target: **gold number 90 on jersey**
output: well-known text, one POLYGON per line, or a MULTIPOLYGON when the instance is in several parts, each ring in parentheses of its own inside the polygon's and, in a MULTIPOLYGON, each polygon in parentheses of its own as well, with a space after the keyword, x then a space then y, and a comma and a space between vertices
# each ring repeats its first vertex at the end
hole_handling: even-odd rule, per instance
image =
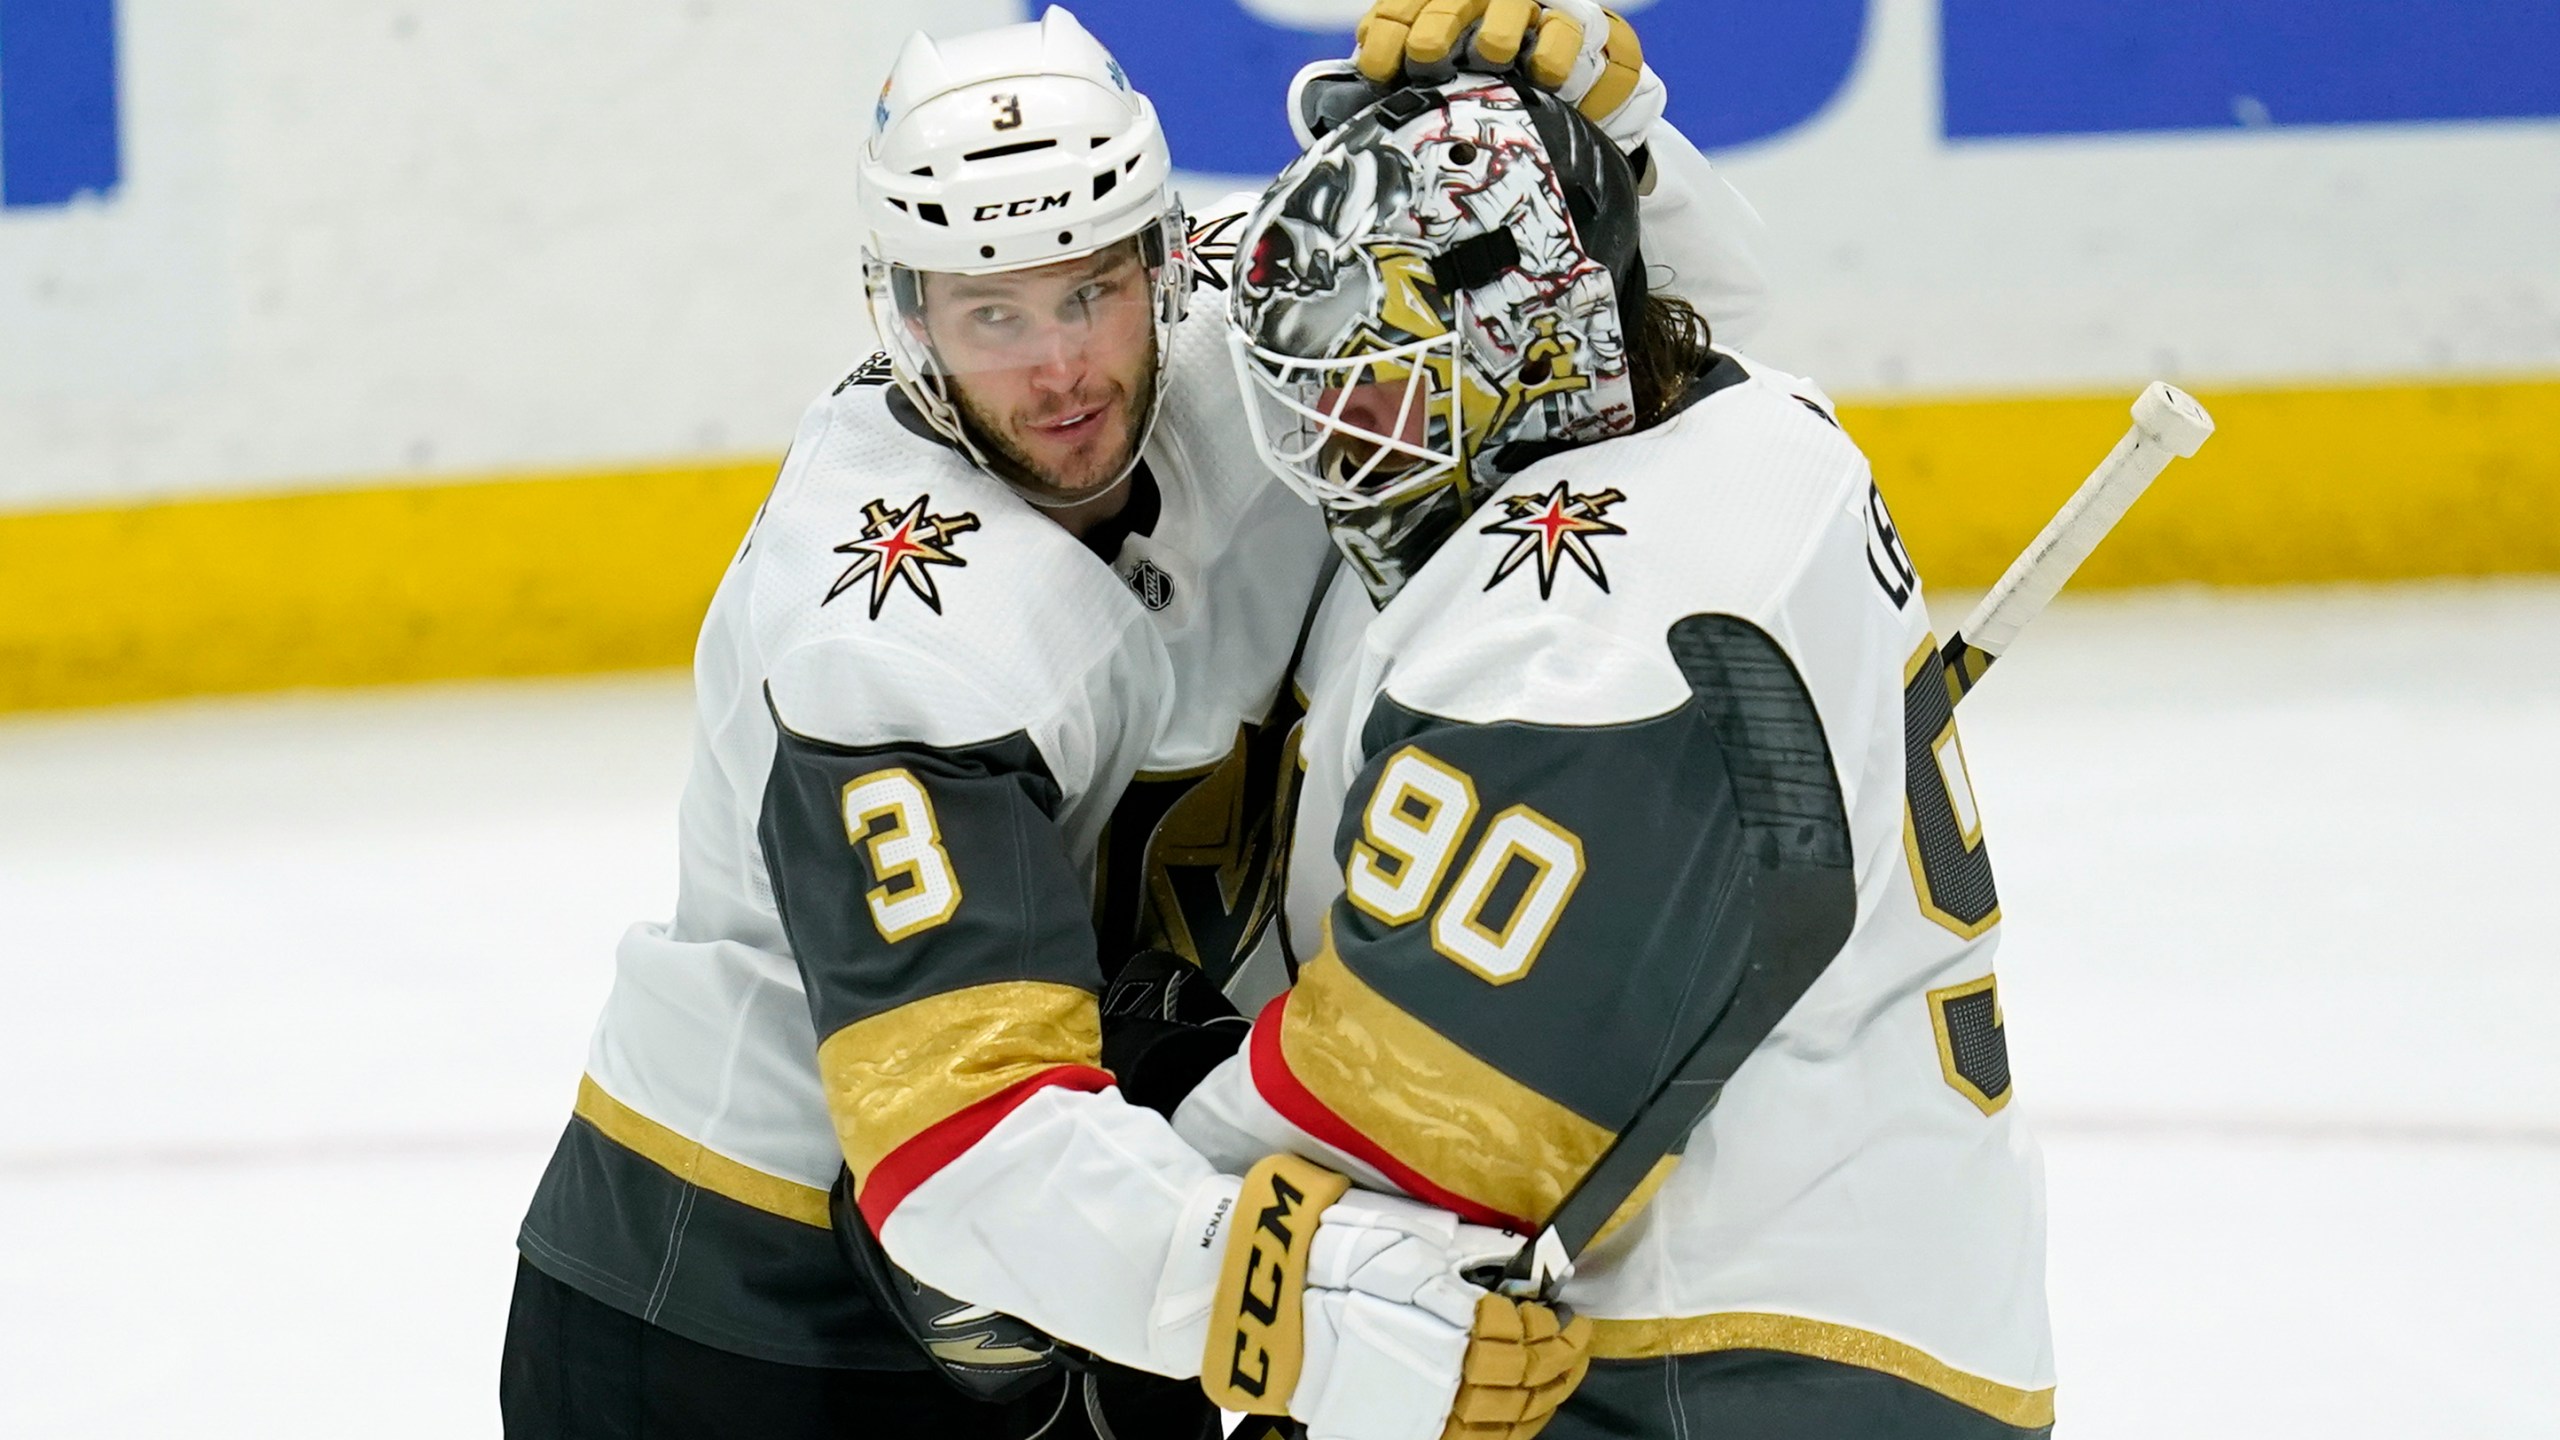
MULTIPOLYGON (((1485 828, 1432 915, 1430 930, 1434 950, 1493 984, 1506 984, 1527 974, 1560 918, 1586 868, 1580 838, 1530 807, 1517 804, 1499 813, 1485 828)), ((1480 806, 1472 777, 1410 744, 1389 758, 1362 813, 1362 832, 1345 859, 1345 895, 1355 907, 1390 927, 1411 923, 1432 908, 1480 806)))
POLYGON ((849 841, 864 852, 875 885, 864 894, 867 910, 882 939, 893 943, 947 922, 963 897, 948 854, 942 845, 929 797, 910 770, 896 767, 868 773, 846 784, 840 799, 849 841))

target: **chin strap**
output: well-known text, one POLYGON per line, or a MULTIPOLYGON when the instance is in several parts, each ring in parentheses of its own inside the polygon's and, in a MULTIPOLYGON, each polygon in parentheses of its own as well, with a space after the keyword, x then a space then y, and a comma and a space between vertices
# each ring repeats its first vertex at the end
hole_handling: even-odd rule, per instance
POLYGON ((1026 488, 994 465, 987 466, 991 473, 995 473, 1026 502, 1039 509, 1053 511, 1072 509, 1103 499, 1125 486, 1138 467, 1139 459, 1135 455, 1117 479, 1090 493, 1072 497, 1045 497, 1026 488))

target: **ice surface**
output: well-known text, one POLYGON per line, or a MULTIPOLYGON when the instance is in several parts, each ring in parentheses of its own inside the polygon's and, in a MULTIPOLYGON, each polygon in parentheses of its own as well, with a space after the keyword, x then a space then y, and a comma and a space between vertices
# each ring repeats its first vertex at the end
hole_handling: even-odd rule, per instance
MULTIPOLYGON (((1961 712, 2004 894, 2003 993, 2022 1108, 2047 1140, 2062 1425, 2069 1435, 2560 1435, 2560 946, 2547 919, 2560 843, 2560 583, 2518 583, 2064 600, 1961 712)), ((666 911, 690 703, 680 676, 207 703, 10 721, 0 731, 0 1436, 490 1436, 513 1227, 568 1105, 621 926, 666 911)))

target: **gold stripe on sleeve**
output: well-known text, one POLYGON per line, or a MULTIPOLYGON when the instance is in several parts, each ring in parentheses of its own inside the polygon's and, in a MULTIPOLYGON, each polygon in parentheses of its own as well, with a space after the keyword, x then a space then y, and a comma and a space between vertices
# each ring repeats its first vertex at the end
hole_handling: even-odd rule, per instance
POLYGON ((1731 1312, 1699 1316, 1656 1319, 1594 1318, 1593 1359, 1628 1360, 1740 1350, 1773 1351, 1832 1361, 1895 1376, 2013 1426, 2032 1429, 2054 1424, 2054 1388, 2020 1389, 1959 1370, 1909 1344, 1853 1327, 1780 1314, 1731 1312))
MULTIPOLYGON (((1518 1081, 1439 1034, 1360 981, 1332 950, 1328 925, 1327 945, 1302 971, 1284 1014, 1279 1045, 1289 1072, 1316 1100, 1387 1154, 1439 1187, 1503 1215, 1542 1224, 1614 1139, 1611 1132, 1518 1081)), ((1669 1171, 1667 1159, 1630 1203, 1640 1205, 1669 1171)))
POLYGON ((574 1111, 612 1141, 668 1171, 679 1180, 771 1214, 821 1229, 831 1227, 828 1191, 760 1171, 721 1154, 637 1112, 604 1091, 591 1077, 582 1076, 574 1111))
POLYGON ((854 1175, 865 1180, 884 1157, 934 1125, 1047 1070, 1062 1066, 1098 1066, 1101 1049, 1096 996, 1078 987, 1052 982, 1014 981, 961 988, 918 1000, 841 1028, 819 1045, 818 1059, 829 1109, 854 1175))

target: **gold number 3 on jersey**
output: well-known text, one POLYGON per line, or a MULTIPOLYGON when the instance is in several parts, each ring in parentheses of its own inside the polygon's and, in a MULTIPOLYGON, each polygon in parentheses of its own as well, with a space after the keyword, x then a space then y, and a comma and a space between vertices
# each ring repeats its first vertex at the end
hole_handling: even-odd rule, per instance
POLYGON ((942 845, 929 797, 911 772, 900 766, 864 774, 845 785, 841 803, 849 840, 865 852, 875 885, 865 893, 866 907, 882 939, 893 943, 945 923, 956 910, 963 896, 947 852, 942 845))

